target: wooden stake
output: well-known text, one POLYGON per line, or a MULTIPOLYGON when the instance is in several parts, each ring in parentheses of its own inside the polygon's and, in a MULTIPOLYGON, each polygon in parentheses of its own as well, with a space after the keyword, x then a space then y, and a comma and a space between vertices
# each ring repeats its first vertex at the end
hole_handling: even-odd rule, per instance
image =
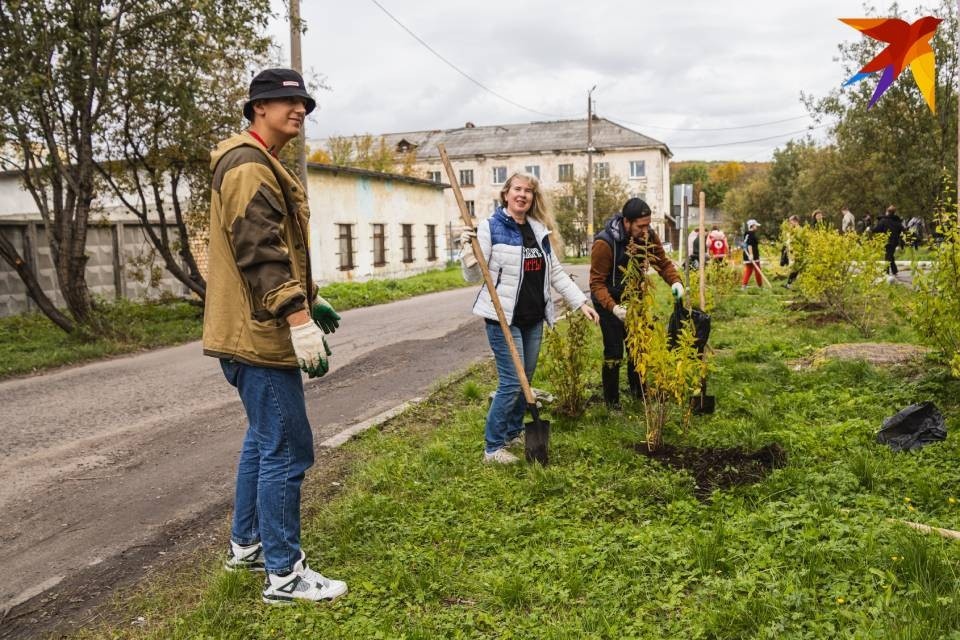
POLYGON ((699 291, 700 307, 701 311, 706 311, 706 287, 705 266, 707 257, 706 254, 705 231, 705 191, 699 191, 699 230, 698 234, 699 252, 699 291))
POLYGON ((902 524, 918 531, 925 533, 934 533, 948 539, 956 540, 960 540, 960 531, 940 528, 909 521, 889 518, 886 521, 902 524))

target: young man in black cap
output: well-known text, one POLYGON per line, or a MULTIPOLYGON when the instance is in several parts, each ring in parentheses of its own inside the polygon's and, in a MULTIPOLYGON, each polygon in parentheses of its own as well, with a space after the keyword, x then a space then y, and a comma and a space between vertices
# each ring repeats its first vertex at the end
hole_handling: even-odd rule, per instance
MULTIPOLYGON (((624 351, 626 308, 620 304, 624 287, 623 270, 630 260, 646 259, 662 278, 669 284, 676 299, 680 299, 685 294, 681 279, 672 262, 666 255, 660 240, 650 227, 652 212, 646 202, 638 198, 630 198, 620 212, 608 220, 603 230, 596 234, 591 253, 590 287, 593 304, 599 314, 604 346, 604 361, 602 371, 603 396, 608 406, 619 408, 619 373, 624 351)), ((627 374, 630 390, 634 397, 640 397, 641 381, 634 367, 628 362, 627 374)))
POLYGON ((226 379, 237 388, 249 421, 239 460, 229 555, 225 565, 228 570, 266 571, 263 602, 284 604, 297 600, 319 601, 335 599, 348 591, 345 583, 327 578, 309 568, 300 545, 300 489, 306 470, 314 463, 312 433, 307 417, 300 370, 312 377, 326 374, 330 352, 323 336, 339 327, 339 315, 317 294, 311 275, 309 248, 309 211, 301 182, 278 161, 278 151, 301 132, 306 115, 316 107, 299 73, 288 69, 266 69, 253 79, 243 113, 251 123, 249 130, 221 142, 211 155, 212 181, 208 279, 203 336, 204 353, 219 359, 226 379))

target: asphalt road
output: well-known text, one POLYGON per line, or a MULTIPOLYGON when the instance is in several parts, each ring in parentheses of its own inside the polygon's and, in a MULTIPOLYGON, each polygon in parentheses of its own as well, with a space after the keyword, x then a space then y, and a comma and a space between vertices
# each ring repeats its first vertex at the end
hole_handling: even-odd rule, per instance
MULTIPOLYGON (((230 508, 236 460, 245 428, 244 414, 235 390, 225 382, 216 360, 203 356, 199 342, 0 383, 0 435, 0 549, 0 637, 29 637, 29 627, 52 629, 67 597, 59 598, 58 588, 85 607, 111 594, 111 575, 129 574, 131 563, 144 563, 142 548, 161 555, 171 531, 210 526, 211 518, 222 522, 230 508), (78 592, 78 583, 90 582, 94 576, 101 585, 78 592)), ((316 443, 427 391, 437 382, 490 354, 480 320, 469 313, 477 288, 470 287, 343 313, 341 328, 331 337, 331 371, 322 379, 305 381, 307 404, 316 443)), ((571 267, 585 290, 587 266, 571 267)))

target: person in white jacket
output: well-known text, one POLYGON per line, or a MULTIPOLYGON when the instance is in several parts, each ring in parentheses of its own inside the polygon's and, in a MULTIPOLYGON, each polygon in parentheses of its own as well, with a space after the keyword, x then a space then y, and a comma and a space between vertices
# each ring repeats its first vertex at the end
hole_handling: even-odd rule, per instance
MULTIPOLYGON (((461 265, 465 279, 471 282, 482 281, 482 273, 469 247, 470 240, 475 236, 486 260, 528 380, 532 379, 539 355, 544 321, 552 325, 557 317, 550 291, 551 286, 559 292, 571 309, 578 309, 596 324, 600 319, 587 302, 587 298, 561 267, 558 248, 563 244, 559 240, 552 242, 550 237, 554 226, 535 176, 518 172, 510 176, 500 191, 500 203, 491 217, 480 222, 475 232, 467 230, 462 237, 461 265)), ((498 374, 498 386, 486 418, 484 462, 507 464, 520 460, 506 448, 520 441, 526 404, 510 353, 488 290, 484 286, 479 291, 472 311, 485 319, 487 336, 494 355, 498 374)))

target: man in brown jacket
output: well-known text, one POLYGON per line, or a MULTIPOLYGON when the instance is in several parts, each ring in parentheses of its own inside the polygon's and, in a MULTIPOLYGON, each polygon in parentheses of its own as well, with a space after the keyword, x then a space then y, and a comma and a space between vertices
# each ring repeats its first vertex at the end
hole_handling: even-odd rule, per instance
MULTIPOLYGON (((683 297, 684 289, 681 280, 672 262, 666 255, 660 240, 650 227, 652 212, 647 203, 640 198, 630 198, 620 212, 608 220, 603 230, 596 234, 591 253, 590 286, 592 301, 599 314, 604 347, 604 361, 602 371, 602 379, 604 400, 611 408, 619 408, 619 373, 624 351, 626 309, 620 303, 624 287, 623 277, 628 261, 646 257, 650 264, 670 286, 676 299, 683 297)), ((628 363, 627 376, 631 393, 636 397, 640 397, 641 381, 634 367, 628 363)))
POLYGON ((249 130, 225 140, 212 152, 212 180, 208 278, 203 337, 204 354, 218 358, 227 381, 237 388, 248 418, 248 428, 242 447, 238 468, 230 548, 226 569, 267 572, 262 598, 267 603, 332 600, 347 592, 346 583, 326 578, 309 567, 300 545, 300 488, 306 471, 314 461, 311 427, 307 418, 301 370, 311 377, 323 375, 328 369, 325 333, 336 329, 340 317, 316 292, 311 277, 309 253, 309 212, 302 184, 276 157, 280 149, 298 134, 315 104, 298 73, 288 69, 267 69, 253 79, 243 115, 252 123, 249 130))

